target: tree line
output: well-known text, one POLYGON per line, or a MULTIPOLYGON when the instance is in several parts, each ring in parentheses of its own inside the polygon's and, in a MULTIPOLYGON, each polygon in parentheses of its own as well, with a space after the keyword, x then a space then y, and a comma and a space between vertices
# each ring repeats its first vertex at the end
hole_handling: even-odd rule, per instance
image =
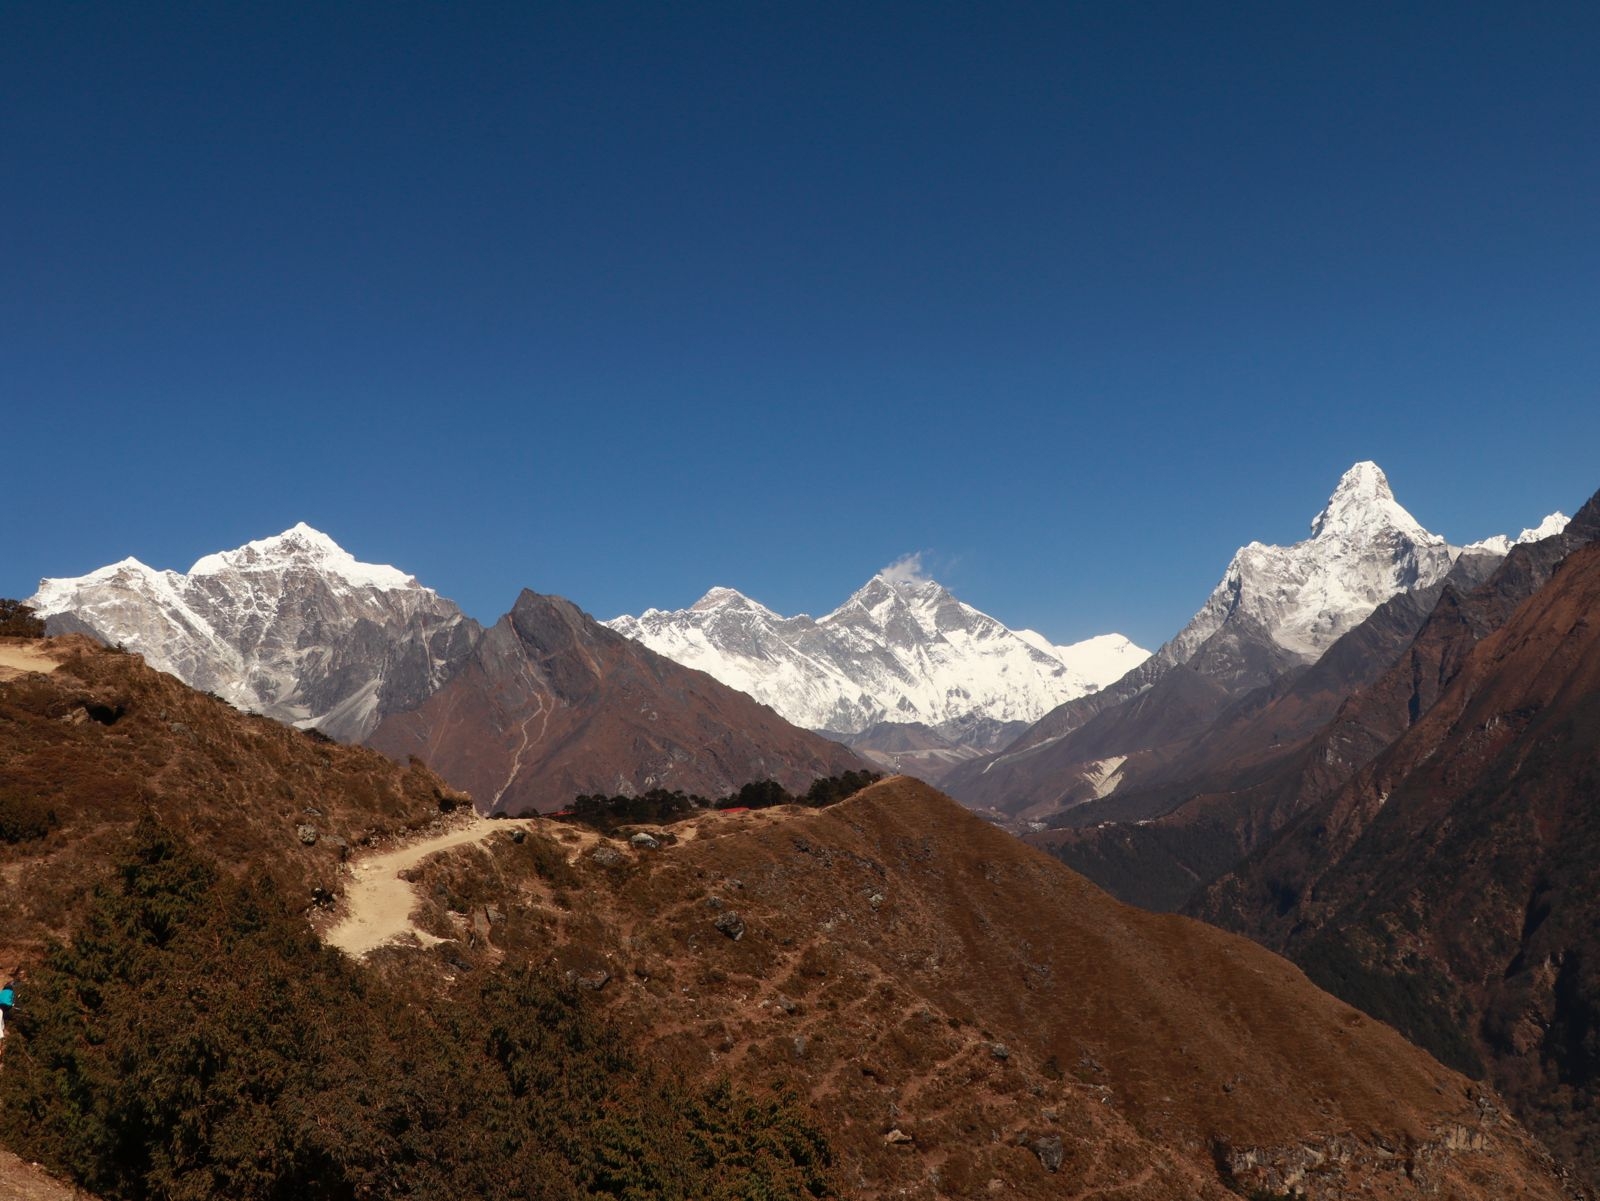
POLYGON ((728 795, 713 799, 677 790, 653 789, 638 795, 581 794, 575 798, 569 810, 559 814, 603 832, 631 824, 669 824, 705 810, 762 809, 791 803, 819 809, 846 799, 882 778, 882 774, 868 771, 848 771, 839 775, 816 778, 805 792, 793 795, 774 779, 749 782, 728 795))

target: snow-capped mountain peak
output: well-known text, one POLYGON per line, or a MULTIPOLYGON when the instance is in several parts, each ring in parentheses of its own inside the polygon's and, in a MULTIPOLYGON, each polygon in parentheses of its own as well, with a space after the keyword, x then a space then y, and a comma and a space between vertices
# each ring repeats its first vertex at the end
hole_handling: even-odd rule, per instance
POLYGON ((396 568, 359 562, 328 536, 300 522, 279 535, 201 557, 188 573, 153 569, 131 557, 76 578, 43 580, 31 603, 54 632, 85 632, 143 655, 151 666, 244 707, 354 740, 367 734, 382 711, 425 697, 472 646, 478 629, 459 609, 396 568))
POLYGON ((1545 517, 1537 526, 1524 529, 1514 541, 1515 544, 1525 544, 1535 542, 1558 535, 1565 530, 1571 519, 1558 510, 1545 517))
POLYGON ((1440 536, 1427 531, 1395 498, 1385 474, 1374 462, 1362 461, 1345 471, 1325 506, 1312 521, 1309 539, 1286 547, 1253 542, 1238 550, 1208 601, 1184 629, 1156 653, 1169 666, 1186 662, 1210 639, 1231 622, 1240 628, 1252 625, 1265 632, 1277 650, 1303 662, 1312 662, 1341 636, 1397 592, 1433 584, 1449 571, 1457 552, 1440 536))
POLYGON ((1476 551, 1500 555, 1508 554, 1512 546, 1535 542, 1561 534, 1570 522, 1570 518, 1558 510, 1545 517, 1538 525, 1525 529, 1514 539, 1503 533, 1468 544, 1463 550, 1476 551))
POLYGON ((190 578, 234 572, 278 572, 298 568, 310 568, 354 586, 391 590, 419 586, 414 577, 391 566, 363 563, 341 547, 331 537, 300 521, 284 532, 269 538, 248 542, 237 549, 209 554, 198 560, 187 573, 190 578))
POLYGON ((778 616, 762 604, 734 589, 723 586, 714 586, 690 607, 690 611, 702 613, 749 612, 774 617, 778 616))
POLYGON ((1062 701, 1107 684, 1148 656, 1119 634, 1071 647, 1055 647, 1036 633, 1025 637, 959 600, 938 582, 925 576, 913 555, 876 574, 835 610, 816 620, 804 615, 783 617, 731 589, 715 588, 689 609, 673 612, 651 609, 638 618, 624 616, 604 624, 681 663, 702 670, 768 704, 792 722, 814 729, 855 734, 881 722, 919 722, 949 730, 975 721, 1030 722, 1062 701))
POLYGON ((1427 531, 1395 498, 1386 475, 1375 462, 1363 461, 1355 464, 1344 473, 1325 506, 1312 520, 1310 530, 1313 539, 1342 539, 1348 541, 1368 538, 1377 533, 1393 531, 1422 543, 1444 545, 1444 539, 1427 531))

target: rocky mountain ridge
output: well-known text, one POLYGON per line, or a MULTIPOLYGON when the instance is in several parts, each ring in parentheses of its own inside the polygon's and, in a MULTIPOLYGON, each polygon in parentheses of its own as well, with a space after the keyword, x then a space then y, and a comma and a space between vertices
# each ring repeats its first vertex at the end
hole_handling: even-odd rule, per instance
POLYGON ((399 761, 418 755, 454 785, 472 793, 481 811, 514 814, 561 809, 580 794, 639 794, 659 787, 716 798, 752 781, 768 778, 801 792, 816 778, 864 768, 868 765, 844 746, 788 724, 769 708, 701 672, 686 668, 605 627, 569 601, 524 590, 513 609, 485 633, 457 672, 419 706, 386 716, 366 741, 399 761))
MULTIPOLYGON (((1314 664, 1325 651, 1395 595, 1439 585, 1461 560, 1492 563, 1503 537, 1461 549, 1423 528, 1395 498, 1386 476, 1375 463, 1361 461, 1344 473, 1325 506, 1312 519, 1310 537, 1287 548, 1251 542, 1236 553, 1204 606, 1186 626, 1142 664, 1109 687, 1058 706, 1001 751, 958 766, 942 784, 967 803, 1025 821, 1044 822, 1066 809, 1111 795, 1137 775, 1140 756, 1169 754, 1201 735, 1238 699, 1314 664)), ((1563 527, 1566 519, 1554 513, 1539 529, 1563 527)))
POLYGON ((30 602, 52 633, 82 632, 143 655, 150 664, 239 707, 304 727, 315 727, 343 741, 361 741, 385 713, 418 704, 455 671, 481 635, 481 627, 452 603, 396 568, 359 562, 326 535, 301 523, 275 536, 200 558, 187 573, 153 569, 131 557, 78 578, 46 579, 30 602))

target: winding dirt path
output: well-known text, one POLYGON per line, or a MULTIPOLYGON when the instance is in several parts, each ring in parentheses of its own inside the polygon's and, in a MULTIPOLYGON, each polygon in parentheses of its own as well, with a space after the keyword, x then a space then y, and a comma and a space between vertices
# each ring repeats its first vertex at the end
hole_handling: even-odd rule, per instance
POLYGON ((415 927, 410 916, 418 901, 413 885, 399 876, 429 856, 454 847, 483 842, 496 832, 528 823, 474 815, 464 823, 438 835, 389 852, 355 861, 351 866, 351 878, 345 893, 346 909, 342 918, 324 934, 324 941, 357 959, 382 946, 408 934, 427 946, 442 941, 415 927))
MULTIPOLYGON (((474 814, 444 832, 391 851, 359 859, 350 864, 351 875, 345 891, 343 914, 323 933, 324 942, 358 959, 387 944, 408 936, 428 947, 442 940, 416 927, 411 917, 418 901, 415 888, 400 876, 436 852, 485 841, 496 831, 539 828, 539 819, 490 819, 474 814)), ((730 813, 712 811, 670 827, 681 842, 724 835, 736 829, 783 819, 794 811, 786 805, 767 810, 730 813)), ((578 825, 543 826, 543 831, 564 848, 570 863, 602 840, 597 832, 578 825)))

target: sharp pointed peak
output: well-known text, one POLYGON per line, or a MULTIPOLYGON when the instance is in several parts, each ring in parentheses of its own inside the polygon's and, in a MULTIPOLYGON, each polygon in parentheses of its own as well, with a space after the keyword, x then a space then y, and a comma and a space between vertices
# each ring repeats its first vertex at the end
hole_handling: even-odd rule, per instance
POLYGON ((1386 474, 1374 461, 1364 460, 1354 464, 1344 472, 1325 506, 1311 522, 1312 538, 1349 536, 1380 529, 1397 529, 1415 538, 1431 541, 1437 540, 1396 500, 1386 474))
POLYGON ((1357 489, 1385 496, 1392 496, 1387 475, 1378 464, 1371 460, 1363 460, 1355 463, 1343 473, 1336 490, 1357 489))

